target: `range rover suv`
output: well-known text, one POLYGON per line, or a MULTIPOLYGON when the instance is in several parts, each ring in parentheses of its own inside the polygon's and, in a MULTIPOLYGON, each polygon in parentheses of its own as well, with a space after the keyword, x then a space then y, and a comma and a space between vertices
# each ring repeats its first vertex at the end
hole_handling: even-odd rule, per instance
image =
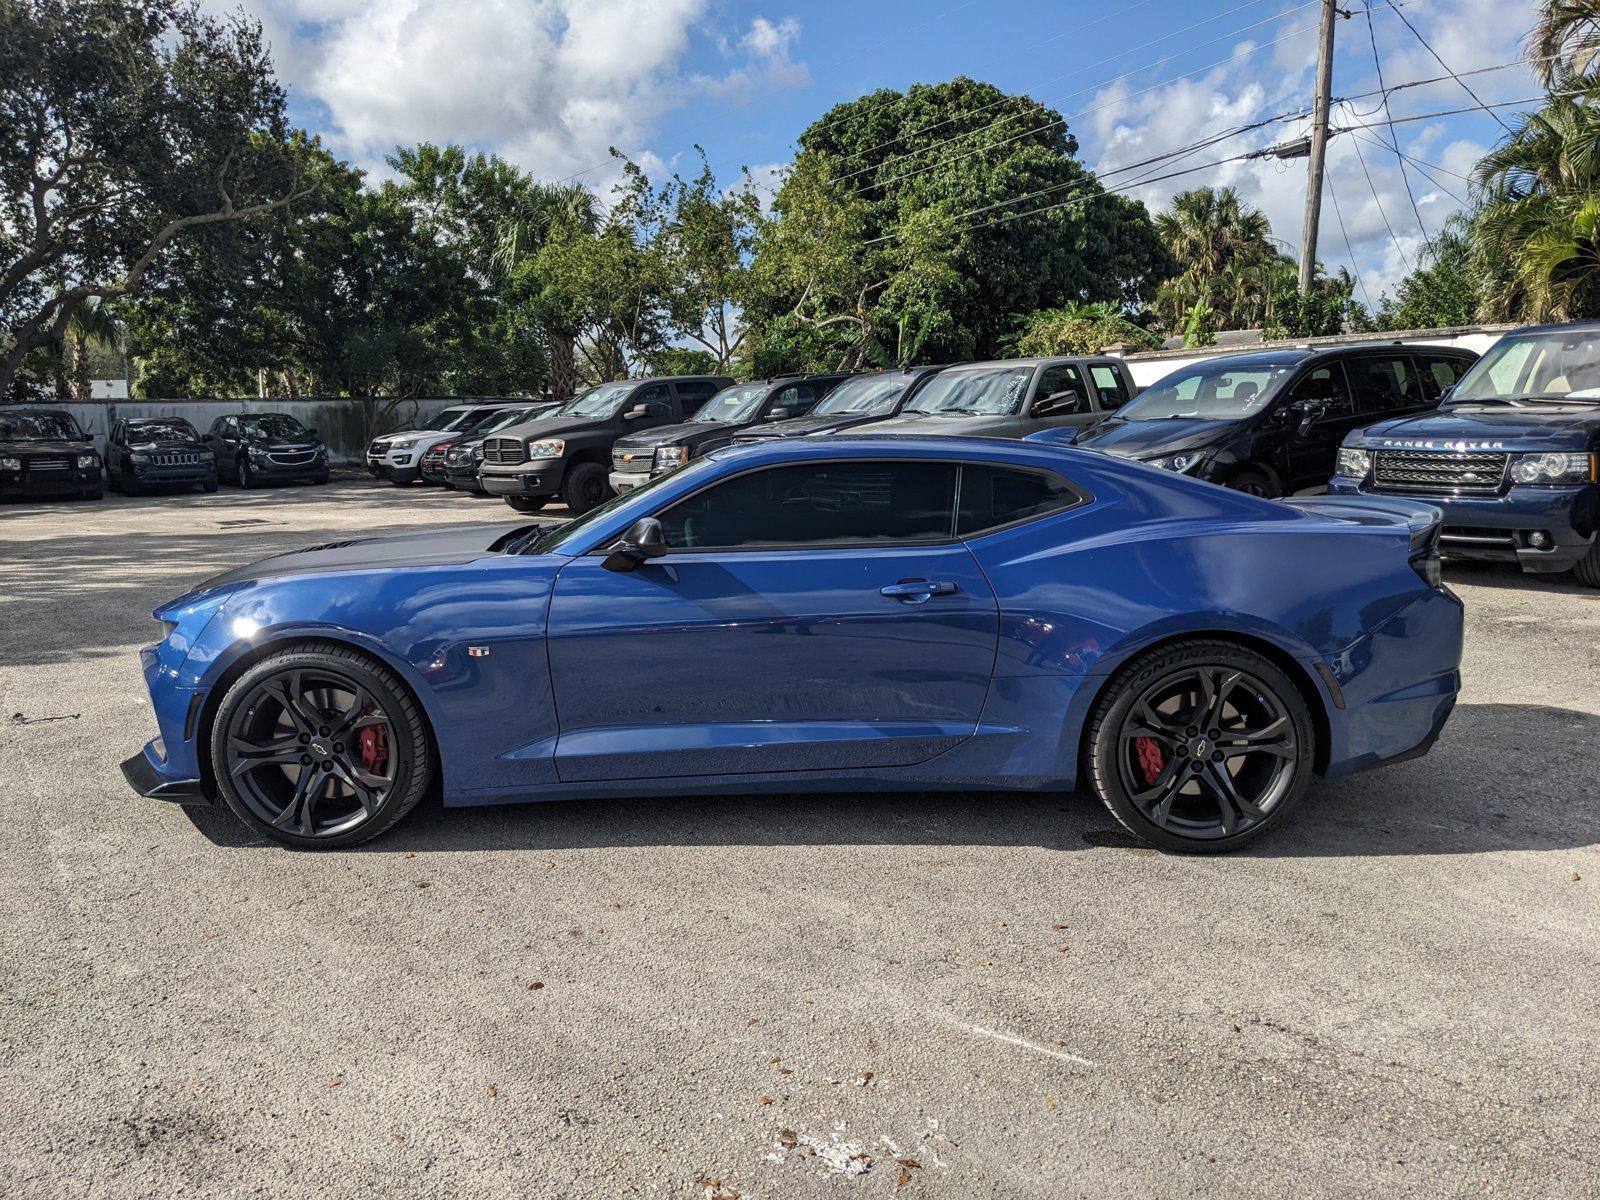
POLYGON ((1074 445, 1137 460, 1269 499, 1324 485, 1332 474, 1340 441, 1352 430, 1376 420, 1432 410, 1444 392, 1472 365, 1476 356, 1467 350, 1392 344, 1316 348, 1288 348, 1203 359, 1169 373, 1107 419, 1076 436, 1074 445))
POLYGON ((900 370, 892 370, 853 376, 838 384, 805 416, 746 427, 733 435, 736 444, 790 437, 833 434, 898 414, 926 381, 946 368, 947 364, 900 370))
POLYGON ((1122 361, 1108 357, 1054 357, 989 361, 948 367, 920 387, 898 415, 858 426, 855 432, 1024 438, 1046 429, 1079 428, 1100 419, 1122 405, 1135 391, 1122 361))
POLYGON ((696 411, 689 421, 619 438, 613 447, 610 486, 615 493, 629 490, 647 481, 652 475, 665 472, 730 443, 739 431, 774 423, 782 423, 807 414, 839 381, 849 378, 846 374, 785 375, 735 384, 723 389, 696 411))
POLYGON ((215 455, 217 471, 246 489, 266 482, 306 480, 320 485, 329 481, 329 461, 327 449, 317 436, 290 414, 269 412, 232 415, 216 418, 205 440, 215 455))
POLYGON ((0 498, 21 499, 67 496, 89 499, 102 499, 104 487, 101 458, 73 417, 67 411, 28 409, 0 409, 0 498))
POLYGON ((484 491, 502 497, 516 512, 535 513, 558 496, 575 515, 589 511, 612 495, 607 476, 615 441, 638 430, 679 422, 734 381, 722 376, 678 376, 619 381, 592 387, 547 416, 502 431, 486 439, 479 479, 484 491))
POLYGON ((105 460, 110 487, 132 497, 157 488, 187 488, 198 486, 210 494, 218 488, 217 460, 192 424, 182 417, 122 418, 115 422, 109 434, 105 460))
POLYGON ((1435 412, 1368 425, 1343 439, 1329 491, 1336 495, 1389 495, 1424 501, 1445 514, 1440 547, 1448 558, 1512 562, 1528 573, 1572 572, 1583 585, 1600 586, 1600 321, 1523 328, 1506 334, 1458 381, 1435 412))

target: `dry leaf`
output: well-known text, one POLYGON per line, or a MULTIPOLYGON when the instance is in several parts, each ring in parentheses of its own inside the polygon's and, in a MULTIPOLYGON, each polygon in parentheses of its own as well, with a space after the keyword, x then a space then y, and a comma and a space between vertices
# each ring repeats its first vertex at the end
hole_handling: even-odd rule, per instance
POLYGON ((621 909, 622 905, 620 901, 615 901, 615 900, 611 902, 611 907, 615 909, 621 909))
POLYGON ((536 981, 529 984, 529 990, 539 990, 543 989, 545 985, 542 982, 536 981))
POLYGON ((392 1135, 395 1144, 400 1145, 404 1144, 406 1140, 405 1135, 396 1133, 392 1135))
POLYGON ((917 1160, 910 1158, 897 1158, 895 1161, 903 1167, 912 1168, 920 1168, 920 1164, 917 1160))
POLYGON ((779 1131, 778 1138, 778 1142, 786 1148, 794 1148, 798 1143, 798 1138, 796 1132, 787 1128, 779 1131))
POLYGON ((770 1105, 773 1103, 771 1096, 761 1095, 756 1096, 756 1103, 763 1106, 770 1105))
POLYGON ((418 889, 425 889, 431 886, 431 881, 418 881, 416 885, 418 889))
POLYGON ((747 1027, 754 1026, 759 1023, 757 1018, 751 1018, 747 1020, 747 1027))
POLYGON ((219 935, 215 932, 208 931, 201 934, 201 938, 204 940, 215 940, 219 935))
POLYGON ((495 1084, 491 1083, 486 1086, 486 1095, 490 1098, 495 1098, 498 1094, 497 1087, 495 1084))
POLYGON ((416 856, 414 852, 407 852, 403 855, 405 859, 414 859, 416 856))
POLYGON ((984 969, 992 967, 992 962, 987 960, 975 960, 973 965, 979 968, 984 968, 984 969))
POLYGON ((332 1088, 337 1087, 342 1085, 344 1081, 342 1078, 334 1078, 325 1081, 325 1086, 332 1088))
POLYGON ((902 1168, 899 1174, 896 1186, 898 1188, 903 1187, 911 1181, 911 1175, 909 1170, 902 1168))
POLYGON ((780 1066, 778 1069, 778 1073, 782 1075, 787 1075, 793 1073, 791 1069, 785 1066, 780 1066))

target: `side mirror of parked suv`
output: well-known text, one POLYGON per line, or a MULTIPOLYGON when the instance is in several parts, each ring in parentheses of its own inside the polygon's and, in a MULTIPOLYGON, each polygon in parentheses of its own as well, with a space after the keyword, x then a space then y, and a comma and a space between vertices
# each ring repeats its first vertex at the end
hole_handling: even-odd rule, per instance
POLYGON ((1287 411, 1290 419, 1297 423, 1297 435, 1303 437, 1310 433, 1314 422, 1327 409, 1327 401, 1314 398, 1302 398, 1290 403, 1287 411))
POLYGON ((612 548, 602 565, 609 570, 617 572, 632 571, 647 560, 658 557, 666 552, 667 544, 662 526, 656 518, 644 517, 635 522, 612 548))
POLYGON ((1037 404, 1033 412, 1036 417, 1049 416, 1080 411, 1084 404, 1084 398, 1081 393, 1073 389, 1068 389, 1053 393, 1037 404))

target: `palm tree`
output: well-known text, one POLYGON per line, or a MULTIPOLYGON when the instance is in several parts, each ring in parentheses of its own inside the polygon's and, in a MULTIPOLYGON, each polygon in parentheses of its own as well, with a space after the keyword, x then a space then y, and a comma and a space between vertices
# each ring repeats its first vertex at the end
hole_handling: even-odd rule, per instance
POLYGON ((1471 233, 1478 270, 1495 285, 1485 288, 1486 318, 1523 320, 1568 319, 1600 313, 1600 259, 1596 255, 1596 197, 1600 195, 1600 108, 1584 96, 1552 96, 1539 111, 1521 116, 1511 134, 1479 161, 1473 176, 1478 210, 1471 233))
POLYGON ((1528 39, 1528 54, 1535 72, 1547 86, 1588 74, 1600 52, 1600 0, 1542 0, 1539 17, 1528 39))
POLYGON ((1163 286, 1157 300, 1171 328, 1183 328, 1189 308, 1203 300, 1210 302, 1218 327, 1235 328, 1260 317, 1269 280, 1266 274, 1277 254, 1270 241, 1270 225, 1264 213, 1245 205, 1234 188, 1199 187, 1173 196, 1170 207, 1154 217, 1155 230, 1180 265, 1180 272, 1163 286))

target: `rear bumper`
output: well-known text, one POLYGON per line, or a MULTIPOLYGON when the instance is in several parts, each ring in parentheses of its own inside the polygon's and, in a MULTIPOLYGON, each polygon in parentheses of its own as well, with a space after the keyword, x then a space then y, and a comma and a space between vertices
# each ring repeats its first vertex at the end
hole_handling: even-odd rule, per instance
POLYGON ((1378 491, 1367 485, 1336 477, 1327 486, 1330 496, 1377 496, 1423 502, 1440 509, 1444 517, 1439 549, 1446 557, 1470 560, 1513 562, 1530 573, 1554 573, 1569 570, 1588 553, 1596 537, 1597 514, 1600 510, 1600 485, 1586 484, 1564 487, 1513 486, 1502 496, 1442 496, 1378 491), (1535 547, 1530 539, 1541 532, 1549 544, 1535 547))
POLYGON ((125 760, 120 764, 123 775, 130 786, 136 793, 146 798, 159 799, 177 803, 206 805, 211 803, 200 780, 174 777, 164 772, 156 761, 153 748, 154 743, 150 743, 139 753, 125 760))

